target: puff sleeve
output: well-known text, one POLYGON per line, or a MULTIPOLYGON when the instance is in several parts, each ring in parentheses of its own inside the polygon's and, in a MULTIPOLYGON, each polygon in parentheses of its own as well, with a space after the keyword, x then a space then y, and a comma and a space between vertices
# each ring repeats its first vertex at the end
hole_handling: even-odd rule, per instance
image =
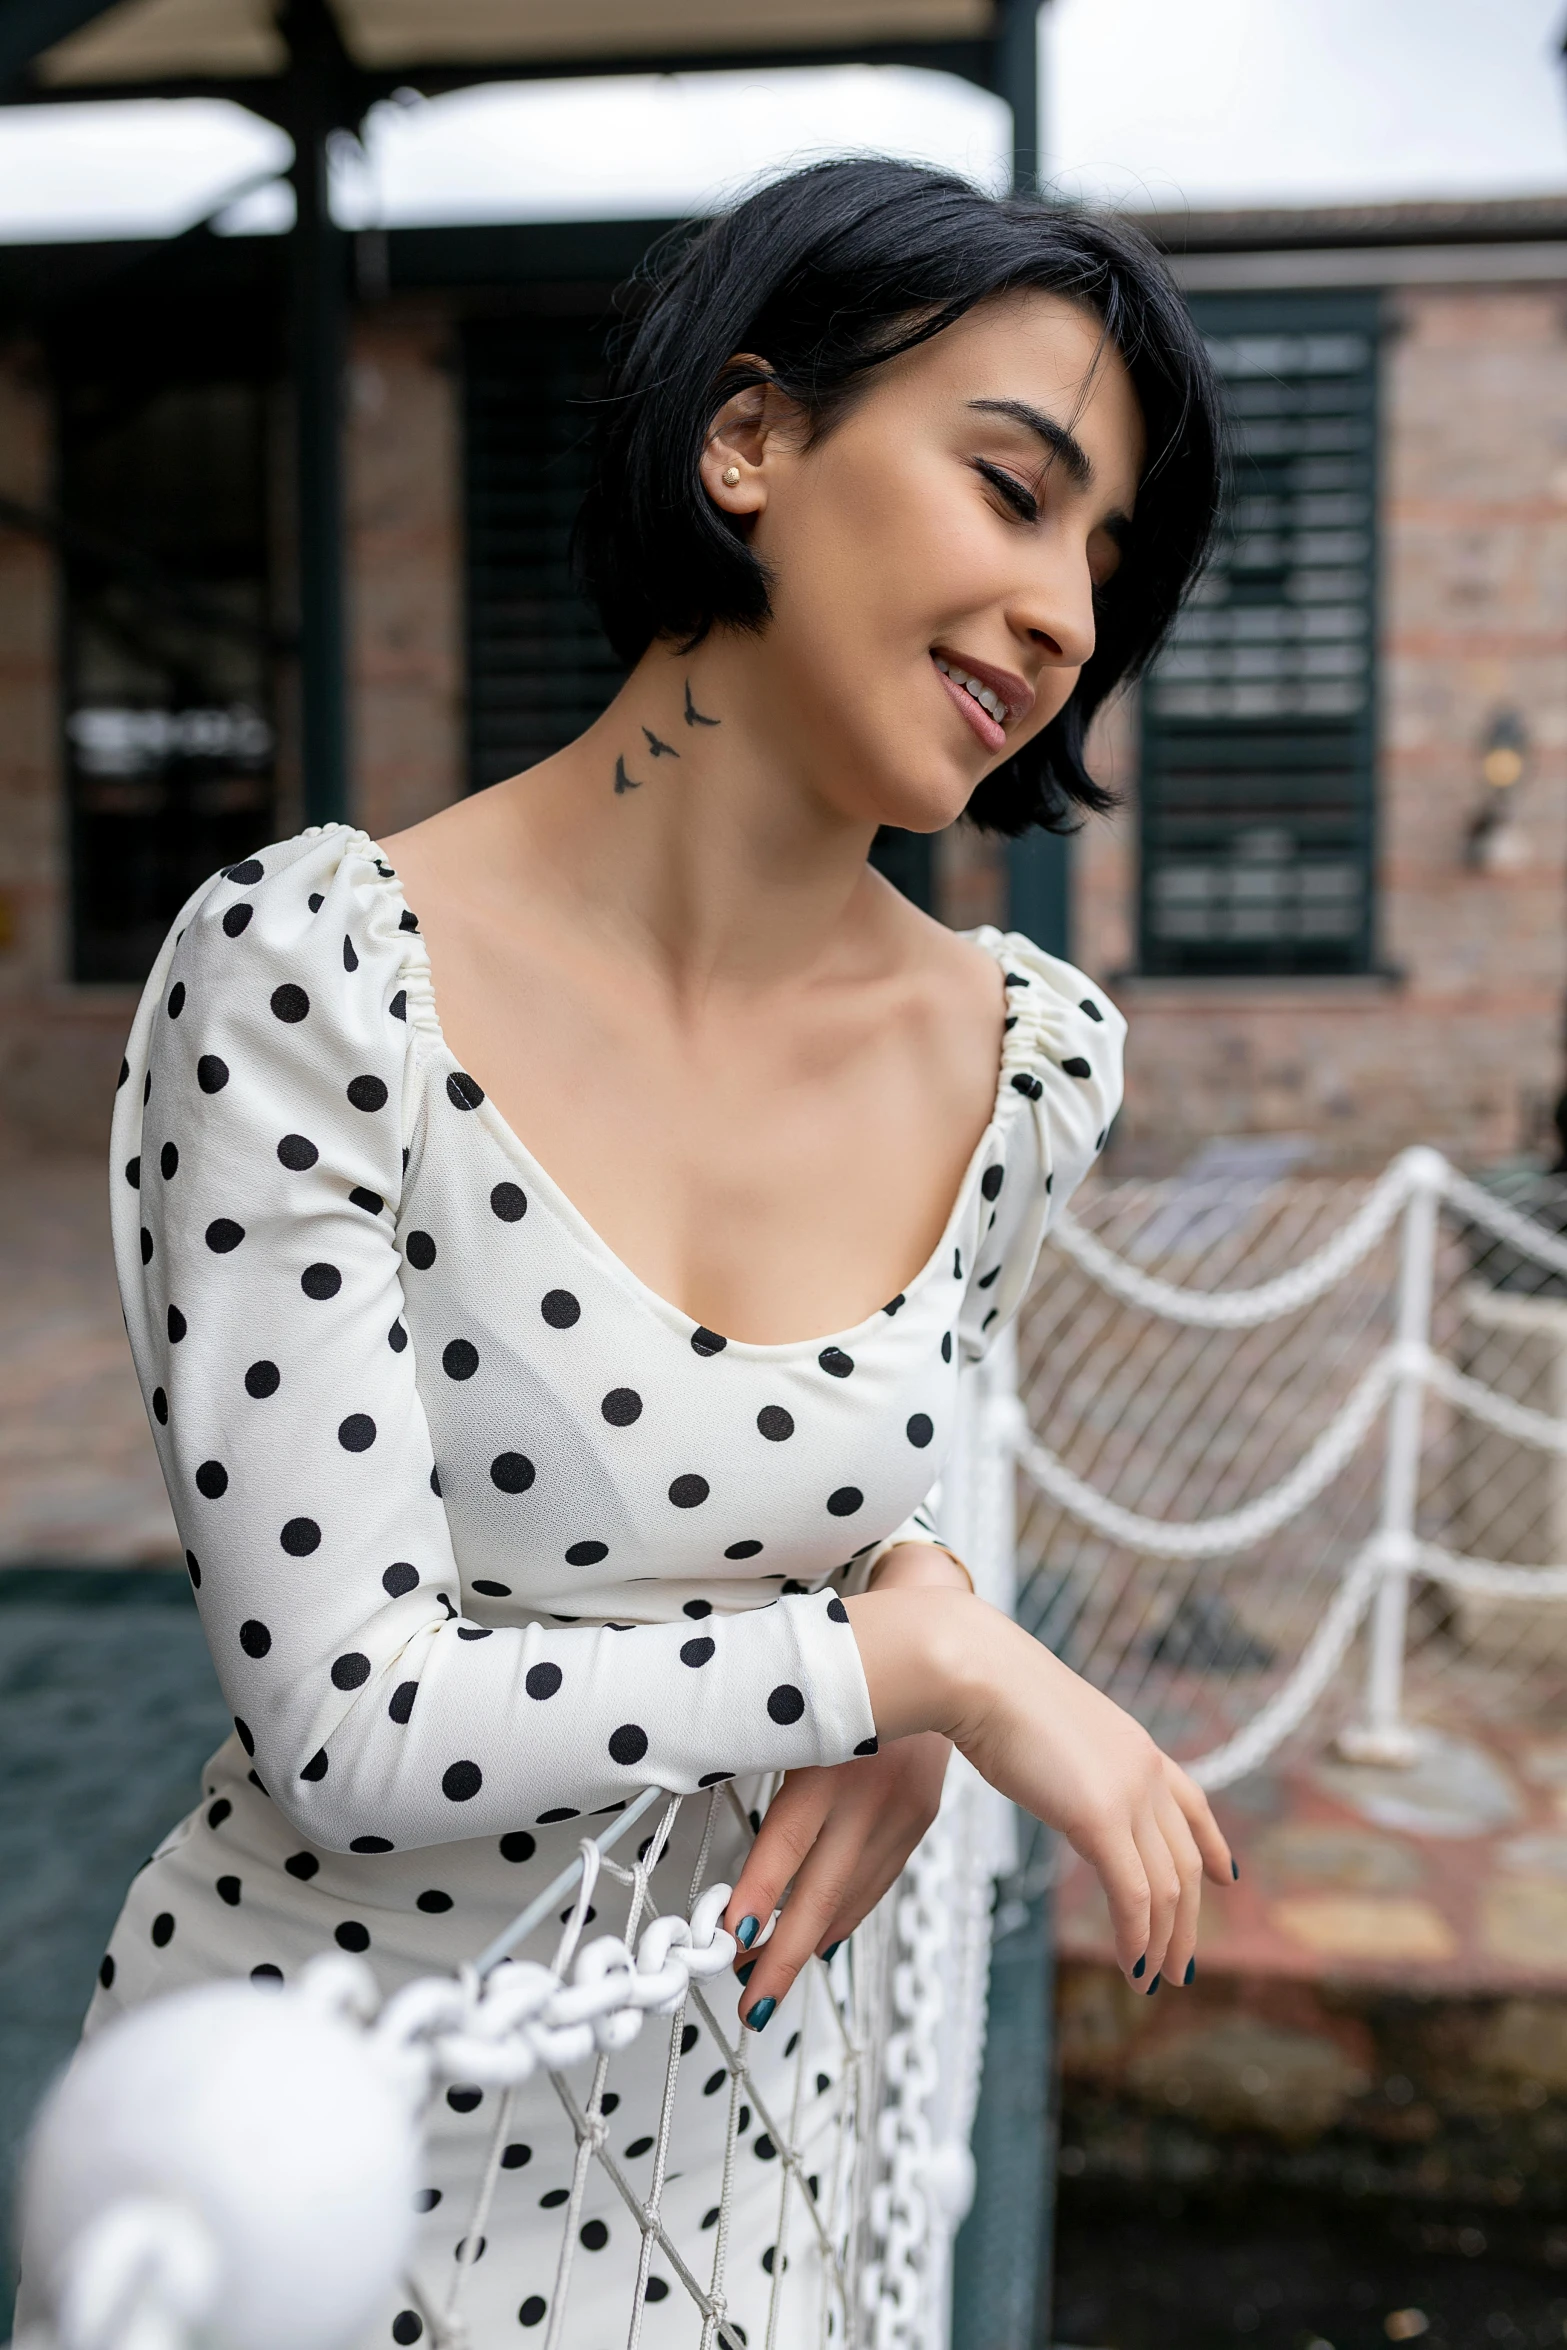
POLYGON ((421 1236, 400 1230, 400 1198, 421 1073, 405 981, 413 921, 364 835, 328 826, 233 865, 194 895, 157 958, 130 1036, 112 1130, 111 1207, 116 1259, 132 1350, 217 1674, 259 1782, 299 1831, 327 1849, 375 1852, 485 1835, 607 1807, 654 1783, 683 1793, 743 1772, 842 1762, 875 1736, 858 1650, 840 1599, 827 1592, 794 1595, 702 1625, 705 1671, 688 1670, 693 1624, 480 1626, 466 1620, 404 1306, 404 1263, 421 1236))

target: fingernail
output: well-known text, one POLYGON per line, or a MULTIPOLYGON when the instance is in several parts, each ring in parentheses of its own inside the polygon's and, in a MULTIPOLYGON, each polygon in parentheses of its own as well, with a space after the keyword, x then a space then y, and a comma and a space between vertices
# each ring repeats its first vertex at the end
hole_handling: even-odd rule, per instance
POLYGON ((1146 1968, 1146 1952, 1135 1963, 1131 1971, 1133 1980, 1141 1980, 1146 1968))
POLYGON ((742 1986, 748 1983, 756 1965, 759 1961, 751 1960, 737 1970, 737 1978, 742 1986))
POLYGON ((762 2031, 773 2016, 777 2003, 774 1997, 764 1997, 757 2002, 745 2016, 744 2023, 747 2028, 757 2032, 762 2031))
POLYGON ((1240 1873, 1238 1861, 1232 1855, 1231 1866, 1232 1880, 1239 1881, 1240 1873))
POLYGON ((1147 1996, 1153 1996, 1159 1988, 1162 1980, 1162 1973, 1154 1976, 1148 1987, 1147 1996))
POLYGON ((1188 1960, 1183 1979, 1184 1986, 1190 1986, 1194 1980, 1196 1971, 1195 1957, 1188 1960))
POLYGON ((824 1964, 830 1963, 843 1944, 842 1938, 828 1947, 821 1955, 824 1964))
POLYGON ((754 1916, 747 1916, 741 1920, 735 1930, 735 1938, 742 1949, 749 1949, 755 1940, 760 1928, 760 1920, 754 1916))

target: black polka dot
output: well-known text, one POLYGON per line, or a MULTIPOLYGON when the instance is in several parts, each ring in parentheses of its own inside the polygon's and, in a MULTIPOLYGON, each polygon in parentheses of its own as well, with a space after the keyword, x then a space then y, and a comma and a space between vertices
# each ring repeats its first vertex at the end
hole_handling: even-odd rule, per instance
POLYGON ((502 1836, 499 1842, 500 1855, 510 1863, 517 1864, 524 1863, 532 1858, 536 1849, 536 1839, 526 1831, 512 1831, 502 1836))
POLYGON ((648 1750, 649 1741, 646 1731, 637 1724, 623 1724, 612 1733, 608 1742, 608 1750, 612 1759, 619 1765, 633 1766, 644 1758, 648 1750))
POLYGON ((535 2327, 542 2322, 547 2310, 546 2298, 534 2293, 522 2302, 518 2312, 519 2323, 526 2327, 535 2327))
POLYGON ((791 1438, 795 1430, 795 1422, 792 1415, 784 1407, 771 1405, 765 1407, 758 1413, 756 1422, 759 1432, 770 1441, 781 1442, 791 1438))
POLYGON ((603 2249, 609 2241, 609 2228, 603 2220, 595 2218, 584 2223, 579 2232, 579 2240, 586 2250, 593 2252, 603 2249))
POLYGON ((688 1473, 676 1477, 669 1486, 668 1497, 675 1507, 686 1509, 697 1507, 706 1501, 710 1493, 710 1485, 700 1474, 688 1473))
POLYGON ((115 1961, 112 1956, 106 1953, 99 1964, 98 1979, 103 1988, 109 1989, 114 1982, 116 1971, 115 1961))
POLYGON ((470 1760, 461 1760, 450 1765, 443 1774, 441 1784, 443 1794, 453 1802, 468 1801, 478 1794, 482 1785, 482 1773, 478 1764, 470 1760))
POLYGON ((207 1224, 204 1236, 207 1247, 214 1253, 223 1254, 230 1253, 239 1247, 245 1237, 245 1229, 232 1219, 218 1218, 207 1224))
POLYGON ((388 1089, 383 1080, 373 1074, 361 1074, 352 1079, 346 1089, 347 1097, 351 1105, 363 1112, 372 1113, 384 1108, 389 1097, 388 1089))
POLYGON ((223 1464, 213 1458, 200 1463, 195 1473, 195 1482, 198 1490, 206 1499, 215 1500, 222 1497, 226 1491, 229 1483, 228 1473, 223 1464))
POLYGON ((506 1222, 520 1221, 527 1212, 527 1199, 522 1189, 514 1182, 504 1181, 493 1186, 490 1195, 490 1207, 497 1218, 506 1222))
POLYGON ((254 908, 250 902, 244 901, 231 905, 222 916, 222 930, 231 939, 239 937, 252 919, 254 908))
POLYGON ((566 1290, 557 1289, 546 1293, 541 1302, 541 1314, 548 1325, 557 1329, 566 1329, 575 1325, 581 1314, 580 1302, 574 1294, 566 1290))
POLYGON ((278 1391, 280 1384, 280 1373, 277 1365, 269 1360, 261 1359, 249 1365, 244 1375, 244 1384, 246 1391, 253 1399, 262 1400, 269 1398, 278 1391))
POLYGON ((467 1339, 454 1339, 445 1346, 442 1355, 442 1366, 447 1376, 456 1381, 468 1380, 476 1373, 479 1363, 478 1351, 467 1339))
POLYGON ((186 998, 186 990, 183 981, 176 981, 167 999, 167 1012, 170 1019, 177 1019, 182 1012, 186 998))
POLYGON ((760 1554, 765 1546, 760 1540, 743 1540, 727 1546, 723 1555, 729 1560, 745 1560, 760 1554))
POLYGON ((612 1426, 621 1427, 633 1424, 641 1415, 643 1408, 642 1397, 632 1388, 621 1387, 610 1390, 603 1398, 600 1407, 603 1418, 612 1426))
POLYGON ((228 1082, 230 1073, 227 1064, 220 1056, 213 1054, 204 1054, 197 1061, 197 1079, 200 1089, 209 1096, 222 1090, 228 1082))
POLYGON ((130 1074, 128 1059, 122 1057, 119 1074, 116 1083, 117 1092, 127 1081, 130 1074))
POLYGON ((724 1350, 728 1343, 727 1338, 703 1326, 698 1326, 692 1333, 690 1342, 694 1352, 705 1357, 714 1355, 724 1350))
POLYGON ((287 1858, 283 1864, 286 1872, 299 1881, 308 1882, 316 1876, 321 1865, 318 1857, 314 1852, 302 1851, 287 1858))
POLYGON ((439 1499, 442 1495, 442 1490, 438 1467, 432 1464, 429 1479, 430 1489, 433 1495, 439 1499))
POLYGON ((209 1829, 215 1831, 228 1819, 232 1812, 232 1803, 226 1798, 220 1798, 209 1806, 206 1818, 209 1829))
POLYGON ((420 2340, 424 2331, 423 2321, 417 2312, 405 2308, 394 2317, 391 2330, 394 2343, 400 2346, 400 2350, 420 2340))
POLYGON ((1086 1058, 1078 1055, 1063 1059, 1060 1065, 1064 1073, 1078 1080, 1090 1080, 1093 1074, 1091 1065, 1086 1058))
MULTIPOLYGON (((649 2276, 645 2290, 646 2299, 651 2302, 659 2302, 668 2296, 670 2289, 667 2280, 657 2276, 649 2276)), ((646 2142, 651 2145, 651 2140, 646 2142)))
POLYGON ((135 1155, 127 1161, 124 1170, 125 1179, 132 1188, 139 1188, 140 1180, 140 1155, 135 1155))
POLYGON ((848 1624, 850 1620, 843 1600, 835 1595, 828 1602, 826 1613, 831 1621, 842 1624, 848 1624))
POLYGON ((280 1544, 287 1554, 297 1557, 309 1556, 318 1548, 321 1540, 321 1530, 317 1522, 305 1515, 288 1520, 280 1532, 280 1544))
POLYGON ((416 2212, 425 2213, 437 2207, 443 2199, 441 2190, 427 2187, 417 2191, 414 2198, 414 2208, 416 2212))
POLYGON ((1081 999, 1079 1009, 1094 1022, 1101 1023, 1103 1019, 1103 1013, 1097 1004, 1091 999, 1081 999))
POLYGON ((874 1755, 879 1751, 879 1740, 873 1735, 856 1745, 853 1751, 856 1756, 867 1757, 874 1755))
POLYGON ((302 1768, 299 1775, 301 1779, 311 1782, 319 1782, 327 1776, 329 1767, 329 1759, 324 1748, 318 1750, 302 1768))
POLYGON ((363 1685, 370 1678, 371 1667, 369 1658, 360 1652, 347 1652, 334 1660, 331 1669, 331 1678, 334 1686, 342 1691, 350 1691, 363 1685))
POLYGON ((388 1332, 388 1344, 393 1352, 400 1354, 408 1346, 408 1333, 400 1318, 392 1324, 388 1332))
POLYGON ((454 1905, 452 1897, 442 1890, 432 1888, 420 1892, 416 1899, 416 1908, 427 1914, 443 1914, 450 1911, 454 1905))
POLYGON ((260 1620, 251 1618, 244 1621, 240 1627, 239 1640, 245 1654, 256 1659, 264 1658, 269 1652, 272 1644, 272 1636, 268 1627, 260 1620))
POLYGON ((460 2113, 473 2112, 482 2102, 483 2091, 475 2086, 455 2085, 447 2089, 446 2101, 451 2109, 460 2113))
POLYGON ((317 1163, 319 1152, 315 1144, 302 1135, 291 1133, 286 1135, 278 1142, 276 1155, 284 1167, 292 1171, 307 1171, 317 1163))
POLYGON ((352 1839, 349 1848, 352 1853, 373 1855, 388 1853, 395 1849, 394 1844, 388 1839, 373 1835, 362 1835, 352 1839))
POLYGON ((178 1307, 170 1304, 167 1309, 166 1325, 168 1337, 171 1344, 178 1344, 186 1335, 188 1326, 185 1317, 178 1307))
POLYGON ((772 1689, 767 1701, 767 1713, 775 1723, 785 1726, 798 1722, 805 1710, 805 1699, 800 1689, 793 1684, 783 1683, 772 1689))
POLYGON ((1012 1087, 1027 1099, 1039 1099, 1043 1090, 1041 1079, 1030 1073, 1019 1073, 1012 1078, 1012 1087))
POLYGON ((340 1424, 337 1432, 340 1445, 346 1450, 356 1453, 367 1451, 375 1443, 377 1432, 375 1420, 368 1414, 356 1413, 347 1416, 340 1424))
POLYGON ((919 1449, 927 1448, 932 1440, 934 1432, 933 1422, 927 1414, 918 1413, 911 1416, 906 1424, 906 1437, 910 1444, 919 1449))
POLYGON ((417 918, 411 909, 404 907, 399 918, 399 929, 406 932, 415 932, 419 929, 417 918))
POLYGON ((454 1071, 447 1076, 446 1091, 449 1099, 456 1108, 467 1111, 475 1110, 485 1099, 484 1090, 471 1075, 462 1071, 454 1071))
POLYGON ((530 1698, 542 1701, 553 1697, 562 1685, 563 1676, 560 1667, 552 1662, 541 1662, 530 1667, 526 1675, 524 1684, 526 1692, 530 1698))
POLYGON ((226 869, 226 877, 236 883, 248 886, 260 881, 263 877, 264 868, 259 860, 250 857, 226 869))
POLYGON ((416 1588, 419 1581, 418 1572, 412 1564, 407 1562, 395 1562, 386 1569, 381 1578, 383 1587, 390 1597, 399 1597, 416 1588))
POLYGON ((1004 1167, 1000 1164, 994 1164, 985 1170, 981 1183, 982 1196, 988 1201, 994 1201, 1002 1188, 1004 1180, 1004 1167))
POLYGON ((598 1541, 588 1540, 572 1544, 564 1554, 566 1563, 576 1566, 591 1566, 602 1562, 608 1555, 608 1545, 598 1541))
POLYGON ((406 1260, 415 1270, 426 1271, 435 1263, 437 1254, 436 1244, 430 1233, 420 1230, 409 1232, 405 1245, 406 1260))
POLYGON ((270 1009, 279 1020, 289 1024, 297 1024, 307 1017, 310 1007, 308 995, 302 987, 292 983, 285 983, 273 991, 270 1000, 270 1009))
POLYGON ((225 1875, 216 1880, 215 1890, 227 1906, 236 1907, 240 1905, 242 1894, 241 1880, 236 1875, 225 1875))
POLYGON ((388 1011, 391 1016, 405 1022, 407 1014, 407 989, 399 989, 390 1000, 388 1011))
POLYGON ((837 1488, 829 1497, 826 1505, 829 1513, 837 1517, 852 1515, 863 1505, 864 1496, 860 1489, 850 1486, 837 1488))
POLYGON ((342 1285, 342 1275, 338 1268, 325 1262, 318 1262, 307 1267, 301 1277, 301 1288, 306 1296, 317 1302, 324 1302, 336 1296, 342 1285))
POLYGON ((705 1789, 731 1780, 735 1775, 732 1771, 719 1770, 701 1775, 698 1783, 699 1787, 705 1789))
POLYGON ((234 1725, 236 1734, 246 1755, 253 1757, 255 1752, 254 1738, 247 1723, 241 1717, 234 1717, 234 1725))
POLYGON ((472 1588, 480 1594, 491 1597, 512 1597, 512 1587, 496 1580, 475 1578, 472 1588))
POLYGON ((835 1378, 847 1378, 854 1370, 854 1361, 846 1352, 835 1346, 829 1346, 819 1354, 818 1361, 821 1368, 835 1378))
POLYGON ((167 1141, 162 1147, 160 1154, 160 1171, 165 1180, 172 1179, 178 1168, 179 1156, 177 1148, 172 1141, 167 1141))
POLYGON ((884 1313, 890 1317, 895 1315, 907 1302, 905 1293, 899 1293, 896 1297, 887 1303, 882 1309, 884 1313))
POLYGON ((359 1955, 370 1947, 371 1937, 367 1928, 360 1921, 344 1920, 334 1930, 334 1938, 341 1949, 359 1955))
POLYGON ((385 1204, 382 1196, 367 1187, 355 1186, 349 1193, 350 1203, 371 1215, 380 1215, 385 1204))
POLYGON ((172 1913, 164 1911, 157 1914, 153 1920, 150 1930, 150 1937, 155 1947, 165 1948, 173 1938, 177 1923, 172 1913))
POLYGON ((192 1552, 187 1549, 185 1553, 185 1561, 193 1588, 200 1588, 202 1577, 199 1563, 192 1552))
POLYGON ((167 1394, 163 1387, 159 1386, 153 1391, 152 1406, 154 1416, 160 1425, 166 1425, 169 1415, 167 1394))
POLYGON ((144 1265, 150 1262, 154 1253, 154 1243, 151 1233, 146 1227, 142 1227, 140 1234, 140 1246, 142 1261, 144 1265))
POLYGON ((949 1331, 943 1335, 940 1349, 942 1360, 947 1363, 952 1361, 953 1344, 952 1333, 949 1331))
POLYGON ((388 1705, 389 1718, 400 1725, 406 1725, 410 1718, 418 1691, 418 1682, 407 1681, 398 1685, 388 1705))
POLYGON ((716 1642, 707 1636, 686 1641, 679 1651, 682 1663, 689 1667, 700 1668, 710 1661, 716 1651, 716 1642))
POLYGON ((350 938, 345 936, 343 941, 342 956, 345 971, 350 974, 358 970, 359 960, 350 938))
POLYGON ((534 1482, 536 1473, 533 1463, 525 1456, 513 1450, 499 1453, 491 1462, 490 1475, 493 1483, 500 1491, 510 1494, 519 1494, 528 1490, 534 1482))
POLYGON ((538 1824, 553 1824, 581 1816, 574 1807, 556 1807, 546 1811, 538 1816, 538 1824))
POLYGON ((325 901, 322 892, 311 892, 308 897, 307 902, 309 910, 313 913, 318 912, 325 901))

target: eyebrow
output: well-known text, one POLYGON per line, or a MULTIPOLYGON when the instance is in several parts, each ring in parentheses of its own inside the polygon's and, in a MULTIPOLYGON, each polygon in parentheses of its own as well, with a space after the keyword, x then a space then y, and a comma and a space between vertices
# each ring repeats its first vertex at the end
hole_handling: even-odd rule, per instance
POLYGON ((968 403, 969 409, 981 413, 998 415, 1022 426, 1040 440, 1047 450, 1063 464, 1076 486, 1087 489, 1095 478, 1092 462, 1078 440, 1068 429, 1046 413, 1021 400, 1009 399, 975 399, 968 403))

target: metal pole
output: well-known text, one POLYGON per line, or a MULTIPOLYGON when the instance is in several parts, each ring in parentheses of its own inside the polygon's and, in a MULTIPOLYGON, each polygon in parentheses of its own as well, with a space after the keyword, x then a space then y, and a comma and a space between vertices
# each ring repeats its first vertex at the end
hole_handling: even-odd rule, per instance
POLYGON ((1402 1717, 1409 1578, 1414 1565, 1425 1384, 1424 1362, 1429 1344, 1442 1163, 1436 1153, 1421 1150, 1412 1154, 1413 1187, 1404 1214, 1395 1338, 1402 1358, 1390 1404, 1379 1533, 1382 1569, 1371 1618, 1364 1722, 1341 1735, 1339 1748, 1350 1759, 1405 1767, 1418 1759, 1419 1739, 1402 1717))
POLYGON ((293 171, 298 217, 290 240, 292 353, 296 458, 303 806, 306 822, 323 825, 348 815, 343 573, 344 554, 341 413, 346 320, 346 243, 329 210, 328 140, 337 120, 332 59, 310 38, 312 9, 294 10, 290 29, 303 17, 305 37, 294 52, 293 171))

